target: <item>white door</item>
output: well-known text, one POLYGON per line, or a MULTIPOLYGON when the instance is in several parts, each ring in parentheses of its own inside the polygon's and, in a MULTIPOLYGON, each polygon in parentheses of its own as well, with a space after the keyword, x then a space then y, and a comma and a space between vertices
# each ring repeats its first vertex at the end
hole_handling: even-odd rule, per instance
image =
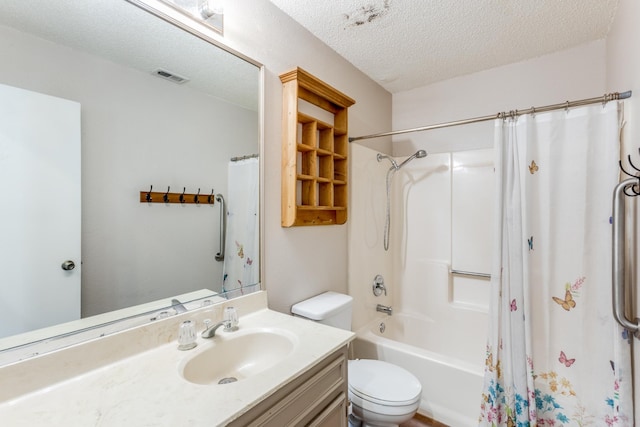
POLYGON ((80 229, 81 225, 80 140, 80 104, 74 102, 0 84, 0 338, 80 318, 80 229), (75 268, 65 271, 62 264, 68 261, 74 262, 75 268))

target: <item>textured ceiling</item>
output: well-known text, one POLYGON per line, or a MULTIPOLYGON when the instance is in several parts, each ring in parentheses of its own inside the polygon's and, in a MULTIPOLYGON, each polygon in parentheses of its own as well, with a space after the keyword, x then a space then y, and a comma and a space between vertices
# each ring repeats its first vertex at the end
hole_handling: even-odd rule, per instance
POLYGON ((278 7, 363 72, 392 93, 427 85, 442 80, 528 59, 606 37, 619 0, 270 0, 278 7))
POLYGON ((158 18, 123 0, 103 0, 99 1, 73 0, 42 1, 38 0, 0 0, 0 24, 82 51, 99 56, 107 60, 136 69, 145 73, 151 73, 159 68, 190 78, 185 86, 251 110, 257 110, 259 106, 259 70, 253 65, 158 18))

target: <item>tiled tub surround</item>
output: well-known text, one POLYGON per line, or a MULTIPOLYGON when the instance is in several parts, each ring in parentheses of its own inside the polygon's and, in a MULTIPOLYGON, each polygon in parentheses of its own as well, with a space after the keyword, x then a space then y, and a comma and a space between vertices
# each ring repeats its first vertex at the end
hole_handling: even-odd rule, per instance
MULTIPOLYGON (((333 328, 273 311, 267 309, 266 292, 259 292, 236 299, 179 315, 0 368, 0 417, 3 425, 20 426, 49 425, 53 426, 86 425, 117 426, 127 425, 180 426, 207 426, 224 425, 249 410, 284 384, 312 367, 325 357, 349 342, 355 336, 351 332, 333 328), (250 378, 224 385, 199 385, 188 382, 180 374, 179 369, 183 362, 211 343, 198 335, 198 347, 189 351, 177 351, 177 333, 179 324, 185 320, 196 321, 200 332, 204 319, 220 321, 225 306, 235 306, 240 314, 240 328, 272 328, 281 329, 295 335, 297 342, 292 353, 275 366, 250 378)), ((223 332, 221 327, 218 332, 221 337, 234 334, 223 332)))

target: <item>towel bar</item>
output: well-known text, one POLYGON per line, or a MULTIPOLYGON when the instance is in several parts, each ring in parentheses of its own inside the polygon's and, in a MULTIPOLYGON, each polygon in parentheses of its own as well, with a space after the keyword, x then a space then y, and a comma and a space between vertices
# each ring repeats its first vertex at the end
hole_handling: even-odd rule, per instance
POLYGON ((490 279, 491 275, 487 273, 483 273, 473 272, 458 270, 451 269, 450 272, 452 275, 456 275, 474 277, 486 279, 490 279))

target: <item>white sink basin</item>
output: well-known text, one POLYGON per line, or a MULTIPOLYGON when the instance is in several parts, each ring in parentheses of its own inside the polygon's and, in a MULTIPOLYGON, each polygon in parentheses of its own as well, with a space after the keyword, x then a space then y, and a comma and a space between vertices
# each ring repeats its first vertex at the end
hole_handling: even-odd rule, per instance
POLYGON ((218 333, 212 338, 194 350, 195 354, 180 365, 180 372, 184 379, 190 382, 203 385, 218 384, 227 384, 246 379, 274 366, 279 363, 294 350, 297 340, 296 336, 287 331, 270 328, 255 328, 229 333, 218 333))

